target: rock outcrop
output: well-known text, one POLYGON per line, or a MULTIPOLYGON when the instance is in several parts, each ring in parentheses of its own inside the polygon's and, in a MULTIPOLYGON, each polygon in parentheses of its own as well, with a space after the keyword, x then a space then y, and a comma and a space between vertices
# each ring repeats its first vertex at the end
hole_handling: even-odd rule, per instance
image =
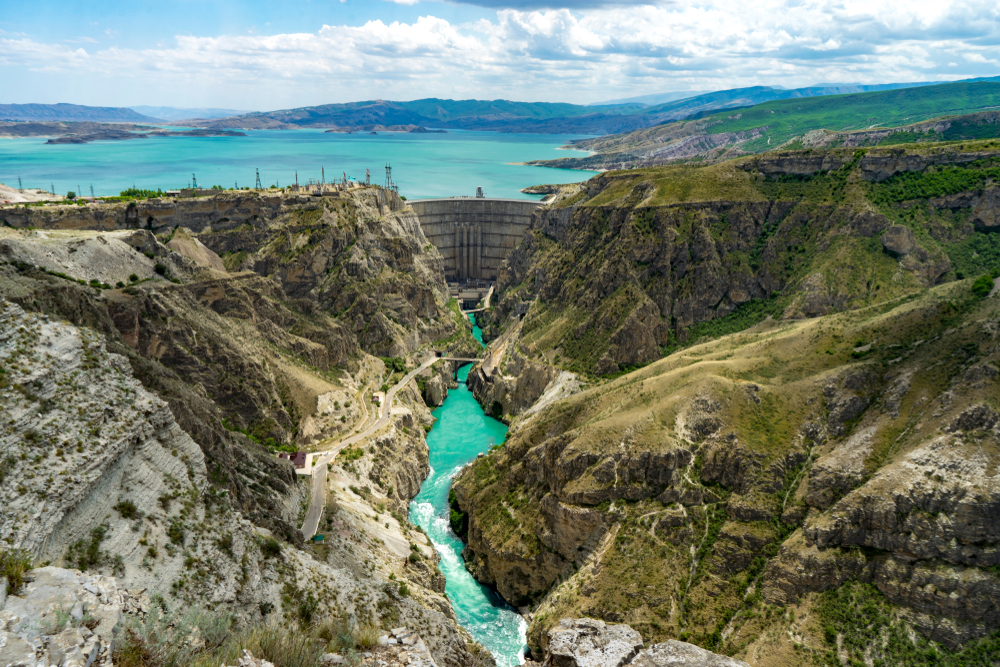
MULTIPOLYGON (((714 330, 705 323, 727 317, 743 326, 769 317, 788 319, 815 317, 888 301, 916 288, 934 286, 967 271, 963 242, 989 229, 996 214, 996 188, 973 185, 990 182, 984 167, 997 157, 995 151, 877 149, 872 151, 834 150, 774 153, 686 171, 608 172, 592 178, 574 198, 537 211, 522 244, 511 252, 500 269, 493 311, 483 315, 483 327, 497 338, 525 314, 520 324, 526 344, 520 369, 495 382, 490 403, 511 404, 510 414, 518 414, 518 401, 508 399, 519 386, 521 371, 531 374, 540 361, 568 371, 609 375, 656 360, 671 347, 714 330), (940 185, 912 191, 899 179, 942 167, 966 169, 970 190, 936 198, 940 185), (856 184, 857 197, 840 194, 844 179, 856 184), (943 221, 961 217, 961 225, 943 221)), ((979 272, 989 268, 978 259, 979 272)))
MULTIPOLYGON (((528 645, 539 648, 556 618, 585 615, 635 625, 659 641, 683 636, 735 655, 774 626, 758 614, 758 600, 803 614, 826 615, 818 601, 858 583, 906 624, 900 631, 950 650, 984 639, 1000 621, 995 615, 997 535, 997 444, 1000 440, 1000 416, 992 405, 1000 348, 994 317, 1000 301, 973 294, 967 281, 942 285, 892 306, 801 321, 771 321, 735 335, 696 345, 635 372, 588 388, 514 423, 504 446, 473 462, 455 478, 455 499, 468 520, 466 558, 473 575, 515 604, 533 606, 528 645)), ((828 640, 795 629, 791 642, 824 647, 828 640)))
POLYGON ((587 618, 574 619, 568 618, 562 620, 549 632, 544 667, 624 667, 629 664, 638 667, 749 667, 746 663, 721 655, 716 654, 689 643, 671 640, 644 649, 641 635, 628 625, 607 625, 603 621, 587 618))
POLYGON ((120 589, 114 578, 48 566, 31 571, 22 590, 8 593, 5 600, 0 595, 0 664, 10 667, 89 667, 93 665, 112 667, 112 648, 121 631, 123 611, 133 609, 137 611, 150 603, 140 592, 120 589))

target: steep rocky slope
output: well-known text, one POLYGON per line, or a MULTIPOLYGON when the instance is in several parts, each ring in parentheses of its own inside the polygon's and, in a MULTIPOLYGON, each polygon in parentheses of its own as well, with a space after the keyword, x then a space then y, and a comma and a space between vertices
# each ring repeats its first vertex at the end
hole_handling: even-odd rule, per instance
POLYGON ((327 622, 343 623, 348 637, 402 624, 420 631, 438 664, 456 666, 482 662, 469 650, 480 650, 457 626, 430 543, 402 516, 428 470, 424 427, 431 422, 415 383, 398 397, 410 410, 396 415, 371 444, 348 451, 335 469, 324 521, 335 533, 326 545, 303 547, 299 528, 310 488, 273 449, 308 449, 373 421, 369 393, 398 376, 398 358, 390 366, 365 351, 403 355, 443 338, 443 347, 466 345, 469 327, 446 301, 441 260, 410 214, 392 213, 374 193, 342 192, 340 197, 276 199, 268 210, 259 195, 234 195, 180 203, 163 223, 135 224, 134 206, 20 210, 15 227, 0 232, 0 295, 6 317, 0 343, 4 512, 0 513, 6 546, 26 550, 32 559, 108 573, 163 600, 171 619, 186 606, 232 615, 241 624, 275 620, 312 636, 327 622))
MULTIPOLYGON (((368 625, 403 622, 426 631, 430 648, 442 664, 465 665, 472 659, 445 600, 430 604, 402 596, 377 567, 366 567, 357 556, 339 564, 278 543, 268 531, 249 522, 226 490, 226 477, 208 468, 200 447, 174 420, 168 405, 135 381, 126 358, 108 352, 101 335, 24 311, 5 301, 0 314, 0 394, 8 416, 0 443, 4 452, 2 535, 5 543, 30 554, 36 562, 57 562, 84 570, 107 570, 130 589, 144 589, 161 601, 164 611, 190 605, 211 606, 213 614, 228 612, 244 623, 259 622, 272 615, 305 628, 314 620, 349 617, 368 625)), ((270 466, 290 472, 290 464, 272 459, 270 466)), ((424 596, 437 599, 430 588, 424 596)), ((411 584, 422 590, 419 579, 411 584)))
POLYGON ((995 651, 1000 580, 996 573, 1000 508, 997 321, 1000 299, 968 280, 927 288, 918 285, 878 304, 812 319, 773 321, 675 353, 644 368, 576 394, 516 423, 505 445, 470 465, 455 481, 457 509, 469 513, 467 560, 476 577, 531 613, 530 645, 541 650, 542 637, 560 618, 583 615, 630 624, 657 641, 677 637, 758 665, 816 663, 877 659, 887 664, 923 664, 944 652, 965 660, 995 651))
POLYGON ((149 199, 116 204, 0 209, 0 220, 9 227, 45 230, 106 230, 147 229, 168 243, 190 238, 221 257, 228 271, 251 270, 263 276, 275 278, 288 299, 307 312, 321 309, 348 327, 366 352, 391 356, 405 354, 428 342, 449 337, 457 326, 445 308, 442 258, 424 237, 412 211, 391 212, 382 191, 373 187, 330 193, 324 198, 282 193, 228 192, 207 197, 149 199))
POLYGON ((521 349, 527 360, 579 373, 612 374, 650 362, 676 346, 747 325, 769 316, 781 319, 811 317, 876 304, 959 277, 978 275, 1000 260, 996 239, 1000 153, 994 141, 887 149, 836 149, 773 153, 705 167, 673 167, 605 173, 587 182, 576 194, 538 212, 523 243, 509 255, 500 272, 494 310, 482 317, 487 336, 498 337, 512 315, 525 313, 518 340, 507 349, 521 349))

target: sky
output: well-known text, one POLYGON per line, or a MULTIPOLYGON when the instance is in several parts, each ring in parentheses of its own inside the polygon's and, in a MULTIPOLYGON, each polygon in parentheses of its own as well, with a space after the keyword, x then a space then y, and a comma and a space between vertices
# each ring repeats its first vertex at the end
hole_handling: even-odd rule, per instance
POLYGON ((875 83, 952 80, 1000 74, 1000 5, 994 0, 839 0, 827 2, 780 0, 728 0, 643 2, 639 0, 199 0, 72 0, 0 0, 0 103, 70 103, 107 106, 153 105, 265 110, 374 99, 406 100, 433 97, 588 103, 660 92, 717 90, 757 85, 798 87, 819 83, 875 83))

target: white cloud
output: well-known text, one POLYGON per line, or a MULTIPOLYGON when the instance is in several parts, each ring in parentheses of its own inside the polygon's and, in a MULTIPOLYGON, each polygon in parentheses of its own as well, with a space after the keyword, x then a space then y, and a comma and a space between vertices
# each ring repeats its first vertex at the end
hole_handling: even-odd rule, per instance
MULTIPOLYGON (((140 90, 150 103, 276 108, 372 98, 467 97, 584 102, 667 90, 699 90, 773 84, 796 86, 819 82, 877 82, 949 79, 996 74, 991 56, 1000 42, 1000 12, 994 2, 969 0, 947 3, 918 0, 843 0, 835 4, 819 0, 711 0, 660 5, 628 5, 587 9, 499 10, 492 19, 461 26, 427 15, 411 23, 372 21, 356 26, 330 25, 311 33, 264 35, 177 36, 172 47, 83 49, 20 38, 0 39, 0 66, 48 73, 57 72, 127 83, 130 102, 140 90)), ((103 87, 101 102, 116 90, 103 87)))

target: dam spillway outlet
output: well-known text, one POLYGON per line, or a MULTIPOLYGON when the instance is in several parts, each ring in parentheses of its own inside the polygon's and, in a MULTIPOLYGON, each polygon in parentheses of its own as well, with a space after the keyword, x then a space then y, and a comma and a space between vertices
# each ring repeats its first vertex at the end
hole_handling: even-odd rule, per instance
POLYGON ((527 200, 458 197, 454 198, 418 200, 407 202, 412 208, 427 239, 437 248, 444 258, 446 279, 450 282, 495 281, 500 264, 510 251, 519 244, 530 224, 532 214, 541 206, 540 202, 527 200))

